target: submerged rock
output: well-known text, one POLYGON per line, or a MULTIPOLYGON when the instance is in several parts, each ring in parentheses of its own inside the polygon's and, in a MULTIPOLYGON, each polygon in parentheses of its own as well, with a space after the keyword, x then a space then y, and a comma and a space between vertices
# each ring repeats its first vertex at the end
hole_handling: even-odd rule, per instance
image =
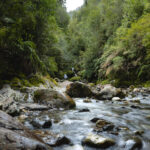
POLYGON ((20 123, 18 121, 7 114, 1 111, 0 112, 0 145, 0 149, 3 150, 52 150, 51 147, 47 146, 43 141, 41 138, 40 138, 35 134, 27 129, 20 123))
POLYGON ((140 106, 132 105, 129 107, 136 109, 141 109, 141 107, 140 106))
POLYGON ((84 100, 82 101, 86 103, 90 103, 93 102, 89 99, 86 99, 84 100))
POLYGON ((42 90, 38 90, 34 92, 34 102, 42 104, 45 104, 49 106, 49 107, 56 108, 73 108, 75 107, 75 103, 73 99, 68 96, 68 95, 60 93, 55 90, 51 89, 40 89, 42 90))
POLYGON ((82 109, 78 111, 80 112, 90 112, 90 110, 85 108, 86 109, 82 109))
POLYGON ((86 145, 98 148, 107 148, 114 145, 115 143, 115 141, 113 139, 101 136, 102 135, 98 135, 91 133, 82 141, 83 146, 84 145, 86 145))
POLYGON ((76 82, 69 84, 66 89, 66 92, 69 96, 74 97, 91 97, 92 96, 92 92, 90 88, 85 84, 80 82, 76 82))
POLYGON ((135 137, 132 139, 130 139, 126 141, 125 145, 125 149, 128 150, 140 150, 142 147, 142 142, 139 138, 135 137))

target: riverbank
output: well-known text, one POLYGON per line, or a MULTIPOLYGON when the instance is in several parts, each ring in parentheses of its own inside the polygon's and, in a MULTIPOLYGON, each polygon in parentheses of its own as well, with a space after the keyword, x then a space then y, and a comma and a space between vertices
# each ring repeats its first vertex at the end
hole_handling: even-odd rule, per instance
POLYGON ((118 150, 122 149, 126 150, 137 149, 147 150, 150 146, 149 144, 150 114, 150 88, 136 88, 132 87, 124 89, 116 88, 110 85, 99 85, 95 86, 78 82, 73 83, 68 81, 60 82, 60 83, 52 88, 43 86, 37 87, 27 87, 23 89, 21 88, 16 90, 11 88, 9 85, 5 85, 0 91, 0 107, 3 112, 0 112, 1 116, 6 116, 5 119, 1 117, 1 123, 0 127, 3 132, 2 133, 0 147, 2 149, 9 149, 5 147, 8 143, 10 149, 12 142, 13 144, 13 149, 17 150, 20 148, 37 150, 41 149, 68 150, 94 150, 99 149, 118 150), (14 142, 11 137, 14 137, 14 134, 16 138, 14 142), (20 144, 20 140, 24 139, 23 144, 20 144), (2 138, 9 134, 9 138, 2 138), (13 117, 7 116, 4 112, 5 112, 13 117), (20 129, 16 129, 15 125, 21 128, 20 129))

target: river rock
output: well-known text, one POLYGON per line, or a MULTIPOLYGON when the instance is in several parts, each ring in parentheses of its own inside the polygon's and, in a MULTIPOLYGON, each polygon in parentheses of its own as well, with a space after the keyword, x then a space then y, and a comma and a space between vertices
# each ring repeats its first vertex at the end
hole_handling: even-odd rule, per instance
POLYGON ((86 99, 84 100, 82 101, 86 103, 90 103, 93 102, 89 99, 86 99))
POLYGON ((90 120, 90 121, 94 123, 95 123, 99 120, 101 119, 96 117, 90 120))
POLYGON ((141 103, 140 100, 130 100, 130 102, 140 104, 141 103))
POLYGON ((96 127, 101 128, 102 128, 106 125, 111 124, 111 123, 103 119, 99 119, 96 123, 96 127))
POLYGON ((90 112, 90 110, 86 108, 84 109, 79 110, 79 112, 90 112))
POLYGON ((129 107, 136 109, 141 109, 141 107, 136 105, 132 105, 129 107))
POLYGON ((80 82, 76 82, 69 84, 66 89, 66 92, 69 96, 74 97, 91 97, 92 96, 92 92, 90 88, 85 84, 80 82))
POLYGON ((56 134, 49 131, 35 131, 35 133, 39 135, 43 140, 43 141, 49 145, 54 147, 57 146, 63 145, 66 144, 70 144, 71 143, 70 139, 69 139, 65 136, 62 134, 56 134))
POLYGON ((42 104, 45 104, 50 107, 55 108, 73 108, 75 107, 75 103, 74 100, 67 95, 63 93, 60 93, 55 90, 51 89, 40 89, 42 90, 38 90, 34 92, 34 102, 42 104))
POLYGON ((2 101, 0 101, 0 109, 4 111, 10 115, 13 116, 18 116, 21 112, 20 108, 18 107, 18 103, 14 101, 15 100, 11 97, 6 99, 5 99, 2 101))
POLYGON ((40 129, 41 128, 50 128, 52 124, 51 120, 50 119, 48 116, 40 116, 42 117, 38 117, 34 118, 30 123, 34 126, 33 127, 40 129))
POLYGON ((135 133, 133 134, 141 136, 143 133, 144 135, 144 131, 142 130, 138 130, 133 132, 135 133))
POLYGON ((127 150, 140 150, 142 147, 142 142, 139 138, 135 137, 132 139, 130 139, 126 141, 125 148, 127 150))
POLYGON ((96 126, 95 131, 101 132, 102 131, 112 131, 113 130, 115 126, 110 122, 107 121, 103 119, 99 119, 96 123, 96 126))
POLYGON ((98 135, 91 133, 82 141, 83 146, 84 145, 86 145, 98 148, 107 148, 114 145, 115 143, 115 141, 113 139, 101 136, 102 135, 98 135))
POLYGON ((3 150, 52 150, 51 147, 48 146, 43 142, 44 141, 32 132, 27 129, 20 123, 18 121, 7 114, 1 111, 0 112, 0 145, 0 149, 3 150))

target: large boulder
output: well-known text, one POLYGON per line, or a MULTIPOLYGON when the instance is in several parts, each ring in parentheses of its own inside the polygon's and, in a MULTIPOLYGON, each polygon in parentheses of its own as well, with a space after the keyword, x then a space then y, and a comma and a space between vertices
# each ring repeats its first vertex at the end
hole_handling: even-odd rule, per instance
POLYGON ((45 104, 49 106, 49 107, 56 108, 73 108, 75 107, 75 103, 73 99, 67 95, 63 93, 59 93, 58 91, 51 89, 40 89, 34 92, 34 102, 42 104, 45 104))
POLYGON ((27 129, 20 123, 18 121, 7 114, 1 111, 0 112, 0 145, 0 149, 5 150, 40 150, 52 150, 51 147, 50 147, 44 143, 42 139, 40 138, 35 134, 27 129))
POLYGON ((66 89, 66 92, 69 96, 74 97, 91 97, 93 95, 91 90, 86 84, 79 82, 74 82, 70 84, 69 84, 66 89))
POLYGON ((94 96, 95 94, 95 98, 103 100, 110 100, 114 97, 121 97, 121 98, 125 96, 125 93, 122 89, 113 87, 113 86, 109 84, 107 85, 106 85, 102 88, 100 92, 95 92, 94 96))

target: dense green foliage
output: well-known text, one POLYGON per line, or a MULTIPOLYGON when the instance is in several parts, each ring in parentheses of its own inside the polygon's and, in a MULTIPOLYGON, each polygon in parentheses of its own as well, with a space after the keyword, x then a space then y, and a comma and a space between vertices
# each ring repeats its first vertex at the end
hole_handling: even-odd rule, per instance
POLYGON ((73 65, 79 70, 79 75, 89 80, 95 81, 100 80, 100 81, 105 80, 109 81, 114 80, 116 85, 132 84, 136 82, 141 82, 149 80, 150 76, 150 0, 93 0, 89 1, 82 8, 75 12, 70 23, 68 27, 69 44, 69 48, 68 50, 74 59, 73 65))
POLYGON ((1 0, 0 3, 0 67, 1 65, 0 72, 0 77, 5 79, 10 78, 14 76, 18 76, 20 73, 24 73, 25 75, 29 75, 32 73, 43 72, 41 73, 49 72, 53 76, 58 73, 58 67, 61 68, 61 62, 63 62, 62 54, 62 50, 56 46, 58 39, 57 35, 61 33, 63 29, 65 29, 69 21, 69 17, 65 10, 64 4, 64 0, 28 0, 24 1, 20 0, 1 0))
POLYGON ((139 83, 148 81, 150 77, 150 0, 85 0, 85 4, 77 10, 68 14, 66 11, 64 0, 28 0, 24 1, 18 0, 0 0, 0 67, 0 78, 4 79, 15 77, 23 73, 26 76, 39 72, 43 73, 48 73, 53 77, 63 78, 65 72, 72 81, 86 79, 90 81, 104 81, 101 83, 108 83, 113 80, 113 83, 118 86, 139 83), (75 72, 70 71, 73 66, 75 68, 75 72), (77 77, 73 76, 77 73, 77 77))

